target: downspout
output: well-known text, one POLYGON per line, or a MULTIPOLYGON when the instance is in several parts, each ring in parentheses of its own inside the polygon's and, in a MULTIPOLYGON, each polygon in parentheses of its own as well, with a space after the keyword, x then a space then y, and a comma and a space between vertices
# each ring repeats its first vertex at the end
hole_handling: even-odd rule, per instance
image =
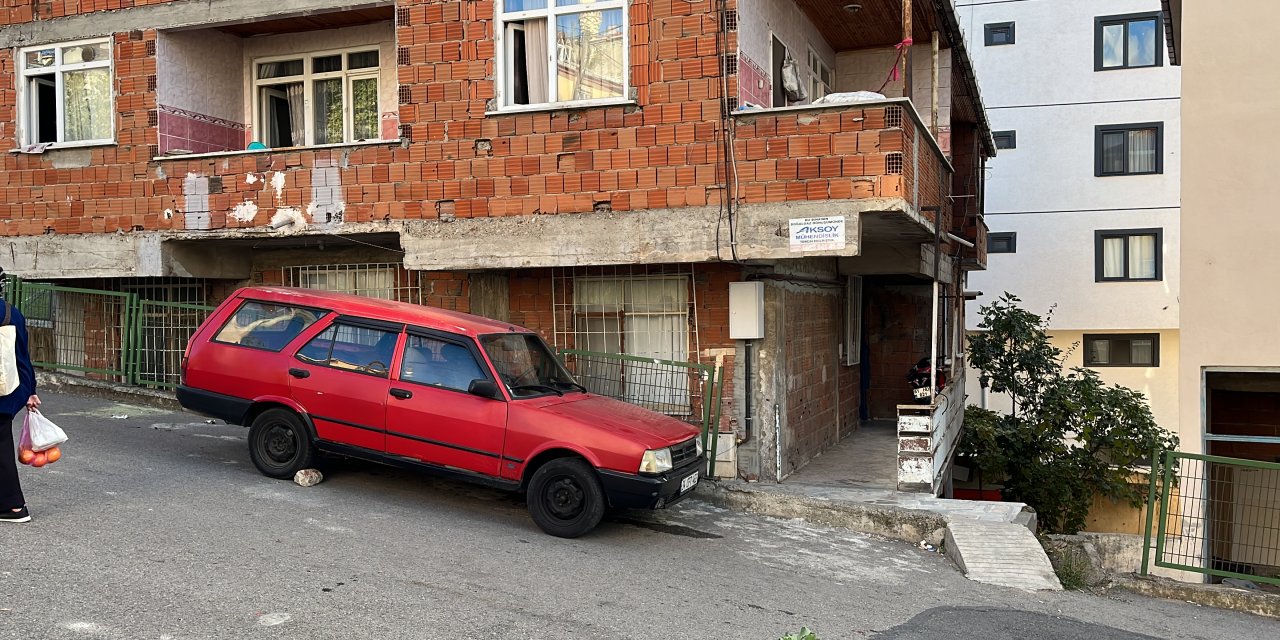
POLYGON ((753 398, 752 389, 754 383, 753 374, 753 365, 752 340, 744 340, 744 438, 737 444, 742 445, 748 443, 752 440, 754 431, 753 398))

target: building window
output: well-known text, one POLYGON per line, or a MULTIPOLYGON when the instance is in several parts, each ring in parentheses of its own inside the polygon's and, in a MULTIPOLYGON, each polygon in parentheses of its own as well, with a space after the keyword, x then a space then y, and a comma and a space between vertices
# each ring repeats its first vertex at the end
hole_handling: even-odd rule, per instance
POLYGON ((833 78, 832 71, 811 48, 809 51, 809 67, 811 74, 809 98, 811 101, 815 101, 830 93, 833 82, 833 78))
POLYGON ((997 131, 992 133, 995 145, 997 149, 1012 149, 1016 148, 1016 132, 1011 130, 1006 131, 997 131))
POLYGON ((23 144, 99 144, 112 142, 114 121, 112 78, 112 53, 110 41, 104 39, 26 48, 20 51, 19 62, 21 74, 19 109, 23 144))
POLYGON ((1105 70, 1161 66, 1162 62, 1162 43, 1163 30, 1161 14, 1157 12, 1100 17, 1095 20, 1095 70, 1105 70))
POLYGON ((499 48, 501 105, 510 106, 579 103, 620 100, 626 97, 627 81, 628 30, 626 4, 623 0, 605 0, 594 2, 582 0, 500 0, 499 48))
POLYGON ((1156 281, 1162 279, 1162 229, 1134 229, 1132 230, 1101 230, 1095 232, 1095 278, 1097 282, 1110 281, 1156 281))
POLYGON ((1163 172, 1162 143, 1163 123, 1149 123, 1113 125, 1100 125, 1095 127, 1095 176, 1105 176, 1159 174, 1163 172))
POLYGON ((255 130, 259 131, 265 145, 274 148, 320 145, 380 139, 379 86, 379 49, 369 49, 320 52, 255 60, 253 66, 255 130))
POLYGON ((1010 45, 1015 43, 1015 22, 1003 22, 1001 23, 989 23, 984 26, 984 46, 1010 45))
POLYGON ((1159 334, 1084 334, 1084 365, 1091 367, 1114 366, 1134 366, 1155 367, 1159 366, 1159 334))
POLYGON ((987 250, 988 254, 1008 253, 1016 253, 1016 240, 1017 236, 1016 232, 995 232, 988 234, 987 250))

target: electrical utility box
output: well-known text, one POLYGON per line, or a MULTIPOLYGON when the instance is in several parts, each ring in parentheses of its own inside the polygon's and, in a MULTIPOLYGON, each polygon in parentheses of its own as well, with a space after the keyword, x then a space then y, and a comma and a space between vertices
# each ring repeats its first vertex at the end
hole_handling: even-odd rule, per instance
POLYGON ((764 283, 756 281, 748 282, 730 282, 729 287, 729 331, 731 339, 751 340, 764 338, 764 283))

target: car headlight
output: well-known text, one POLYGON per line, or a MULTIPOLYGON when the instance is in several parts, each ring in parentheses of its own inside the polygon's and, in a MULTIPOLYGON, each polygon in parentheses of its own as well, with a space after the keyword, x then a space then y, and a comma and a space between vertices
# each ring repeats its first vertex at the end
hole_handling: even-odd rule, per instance
POLYGON ((654 474, 668 471, 673 468, 671 452, 669 448, 654 450, 646 450, 643 455, 638 472, 654 474))
POLYGON ((704 452, 705 449, 703 440, 701 436, 696 438, 696 452, 698 456, 701 456, 704 452))

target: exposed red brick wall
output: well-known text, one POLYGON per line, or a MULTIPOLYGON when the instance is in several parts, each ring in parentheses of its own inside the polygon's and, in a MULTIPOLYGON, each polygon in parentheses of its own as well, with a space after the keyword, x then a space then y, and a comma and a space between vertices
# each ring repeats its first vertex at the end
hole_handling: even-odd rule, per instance
POLYGON ((867 278, 864 282, 864 295, 868 300, 864 313, 864 338, 867 342, 869 367, 868 404, 870 417, 874 419, 897 419, 897 404, 907 404, 912 402, 911 390, 906 379, 907 374, 920 358, 927 357, 930 347, 930 320, 931 306, 928 286, 898 287, 884 287, 867 278))
POLYGON ((801 467, 819 453, 838 441, 837 422, 847 409, 845 397, 856 399, 858 391, 855 385, 844 386, 855 381, 853 376, 843 374, 838 354, 842 334, 843 298, 838 291, 802 292, 783 290, 782 295, 785 308, 784 351, 785 359, 777 375, 785 375, 787 395, 785 432, 782 439, 783 455, 783 473, 789 473, 801 467))
MULTIPOLYGON (((338 167, 347 222, 390 220, 561 213, 713 205, 723 200, 719 61, 715 46, 716 17, 713 1, 634 0, 631 4, 631 80, 636 92, 636 105, 486 116, 487 101, 494 97, 493 1, 400 0, 407 19, 396 27, 397 45, 410 62, 399 67, 400 88, 411 100, 398 108, 402 131, 412 142, 332 149, 259 152, 209 158, 152 160, 158 152, 155 30, 120 33, 114 36, 117 145, 90 148, 90 167, 54 169, 52 154, 5 154, 0 175, 0 235, 185 229, 183 181, 187 173, 222 177, 221 190, 208 197, 211 229, 263 226, 281 206, 304 209, 311 200, 311 168, 338 167), (263 181, 246 183, 245 174, 285 173, 285 189, 278 195, 263 181), (230 210, 248 199, 259 208, 248 222, 229 217, 230 210)), ((915 130, 907 117, 899 128, 888 129, 885 108, 838 107, 737 119, 736 168, 741 181, 739 194, 747 203, 911 194, 911 174, 886 174, 889 154, 910 149, 915 130)), ((12 50, 0 51, 0 144, 16 146, 16 117, 12 50)), ((922 203, 937 193, 931 182, 937 163, 929 145, 922 144, 922 203)), ((38 3, 88 12, 99 3, 38 3)), ((726 47, 736 49, 736 34, 729 34, 726 47)), ((736 78, 729 78, 731 96, 736 92, 736 78)))
POLYGON ((140 6, 166 3, 174 0, 1 0, 0 5, 0 25, 17 24, 29 22, 35 19, 46 19, 140 6))

